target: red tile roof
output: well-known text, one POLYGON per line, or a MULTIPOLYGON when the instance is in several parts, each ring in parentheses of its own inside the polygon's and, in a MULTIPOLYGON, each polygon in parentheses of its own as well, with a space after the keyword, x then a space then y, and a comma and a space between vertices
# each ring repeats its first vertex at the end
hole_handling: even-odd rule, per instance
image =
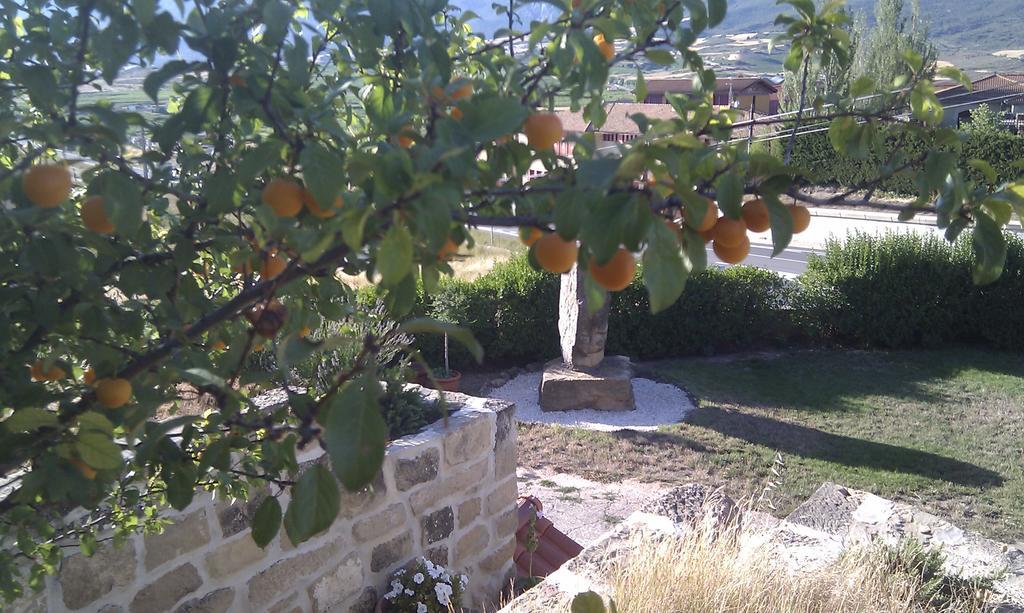
POLYGON ((520 498, 518 508, 518 526, 514 559, 518 576, 546 577, 582 551, 583 547, 556 528, 550 520, 543 516, 541 502, 533 496, 520 498), (536 541, 536 550, 531 554, 529 547, 531 539, 536 541))

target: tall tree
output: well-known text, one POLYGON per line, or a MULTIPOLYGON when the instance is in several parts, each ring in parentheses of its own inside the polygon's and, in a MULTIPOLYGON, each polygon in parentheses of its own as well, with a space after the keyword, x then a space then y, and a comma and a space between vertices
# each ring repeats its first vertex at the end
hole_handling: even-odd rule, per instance
POLYGON ((907 52, 913 52, 921 58, 923 65, 929 73, 933 72, 937 62, 937 52, 928 37, 928 27, 921 14, 920 0, 910 0, 909 10, 904 0, 877 0, 875 6, 875 25, 867 34, 854 57, 852 73, 854 79, 861 76, 869 76, 882 87, 898 88, 904 86, 909 72, 904 57, 907 52))

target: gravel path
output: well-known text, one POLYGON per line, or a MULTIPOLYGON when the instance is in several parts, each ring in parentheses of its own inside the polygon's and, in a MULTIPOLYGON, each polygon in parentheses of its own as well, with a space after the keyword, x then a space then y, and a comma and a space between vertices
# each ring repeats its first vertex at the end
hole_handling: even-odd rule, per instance
POLYGON ((542 372, 521 374, 487 395, 491 397, 516 403, 516 417, 519 422, 557 424, 594 430, 611 431, 627 429, 642 431, 656 430, 660 426, 679 422, 695 408, 685 393, 675 386, 637 378, 632 381, 636 407, 634 411, 608 411, 588 409, 546 412, 542 411, 539 405, 539 390, 542 372))

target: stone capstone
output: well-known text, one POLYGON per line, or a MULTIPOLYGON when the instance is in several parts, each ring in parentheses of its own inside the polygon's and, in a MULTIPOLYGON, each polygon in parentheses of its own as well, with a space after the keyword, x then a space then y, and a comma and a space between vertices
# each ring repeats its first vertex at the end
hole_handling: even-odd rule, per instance
POLYGON ((490 421, 482 416, 469 417, 461 415, 449 418, 449 424, 444 445, 446 462, 448 466, 458 465, 479 457, 488 451, 492 449, 491 428, 490 421))
POLYGON ((701 484, 690 483, 673 488, 644 506, 642 511, 666 517, 676 524, 694 526, 700 524, 705 528, 716 531, 740 522, 741 512, 732 499, 719 490, 712 490, 701 484))
POLYGON ((310 598, 313 604, 313 610, 319 613, 333 610, 360 591, 363 581, 363 567, 357 553, 351 553, 334 568, 323 575, 312 584, 309 589, 310 598))
POLYGON ((634 410, 635 404, 632 383, 632 367, 627 357, 613 356, 607 358, 596 367, 583 370, 576 370, 565 365, 559 360, 550 361, 543 372, 540 393, 540 404, 543 411, 558 411, 588 408, 600 410, 619 411, 634 410))
POLYGON ((149 585, 138 592, 132 601, 130 607, 131 613, 144 613, 170 610, 173 605, 183 597, 199 588, 202 584, 202 580, 195 566, 189 562, 168 572, 156 579, 149 585))
POLYGON ((454 529, 454 514, 452 508, 449 506, 421 517, 421 523, 423 539, 423 547, 440 541, 448 537, 454 529))
POLYGON ((603 361, 607 338, 610 301, 606 291, 601 308, 591 311, 584 283, 584 275, 588 274, 575 265, 569 272, 561 275, 558 328, 561 342, 562 358, 563 364, 571 369, 594 368, 603 361))
POLYGON ((412 553, 412 535, 410 530, 390 540, 380 544, 374 547, 371 553, 371 572, 377 572, 382 571, 408 559, 412 553))
POLYGON ((399 491, 406 491, 417 485, 434 480, 438 475, 440 456, 438 449, 431 448, 413 458, 398 460, 395 465, 395 478, 396 486, 399 491))
POLYGON ((91 557, 75 554, 64 559, 59 577, 64 604, 69 609, 73 610, 83 608, 116 589, 124 589, 134 582, 136 571, 136 558, 133 543, 129 542, 121 546, 106 545, 99 547, 91 557))

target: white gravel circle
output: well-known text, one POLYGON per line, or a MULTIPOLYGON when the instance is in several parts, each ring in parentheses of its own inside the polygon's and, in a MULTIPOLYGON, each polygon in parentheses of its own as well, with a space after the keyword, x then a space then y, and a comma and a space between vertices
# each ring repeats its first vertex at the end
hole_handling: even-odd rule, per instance
POLYGON ((655 430, 660 426, 676 423, 682 420, 695 408, 689 398, 682 390, 675 386, 638 378, 632 380, 636 409, 632 411, 609 411, 589 409, 543 412, 539 404, 539 391, 542 373, 537 372, 520 375, 490 393, 490 397, 516 403, 515 417, 519 422, 556 424, 593 430, 607 431, 626 430, 648 431, 655 430))

